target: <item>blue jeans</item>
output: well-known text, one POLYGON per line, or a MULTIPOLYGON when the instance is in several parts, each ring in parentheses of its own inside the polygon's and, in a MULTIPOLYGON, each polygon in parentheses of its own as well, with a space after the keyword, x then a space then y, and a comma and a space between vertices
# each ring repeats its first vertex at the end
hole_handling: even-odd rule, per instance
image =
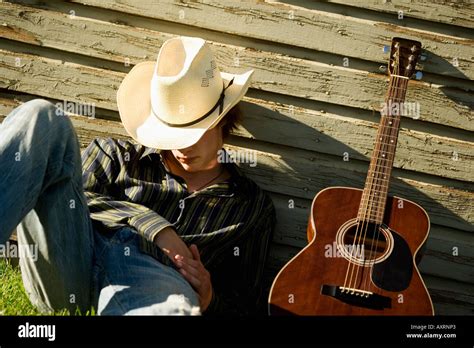
POLYGON ((0 244, 5 243, 17 225, 19 247, 23 252, 20 263, 24 286, 31 302, 43 312, 68 308, 72 314, 78 309, 83 313, 94 307, 100 315, 150 314, 199 314, 197 294, 179 272, 140 252, 138 245, 138 233, 127 226, 109 237, 94 232, 82 186, 82 169, 79 146, 76 134, 69 118, 48 101, 38 99, 25 103, 11 112, 0 126, 0 244))

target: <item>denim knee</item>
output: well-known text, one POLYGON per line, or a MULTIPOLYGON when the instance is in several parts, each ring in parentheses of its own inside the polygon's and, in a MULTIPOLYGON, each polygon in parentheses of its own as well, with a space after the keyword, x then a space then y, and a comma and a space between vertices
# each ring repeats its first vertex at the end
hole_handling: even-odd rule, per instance
POLYGON ((52 136, 60 134, 65 131, 69 131, 74 127, 68 117, 64 114, 62 110, 58 108, 52 103, 43 99, 34 99, 29 101, 18 107, 18 109, 14 116, 16 122, 20 122, 21 128, 28 127, 33 127, 37 131, 44 132, 52 136))

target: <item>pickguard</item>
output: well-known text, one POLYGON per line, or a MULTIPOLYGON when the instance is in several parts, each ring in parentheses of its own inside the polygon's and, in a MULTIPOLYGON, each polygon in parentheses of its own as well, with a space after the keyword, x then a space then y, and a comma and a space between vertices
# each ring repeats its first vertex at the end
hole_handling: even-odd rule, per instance
POLYGON ((413 258, 408 245, 404 239, 396 232, 390 229, 390 231, 393 237, 394 246, 392 252, 387 259, 379 263, 377 263, 373 266, 372 275, 372 281, 380 288, 389 291, 403 291, 409 287, 413 273, 413 258))

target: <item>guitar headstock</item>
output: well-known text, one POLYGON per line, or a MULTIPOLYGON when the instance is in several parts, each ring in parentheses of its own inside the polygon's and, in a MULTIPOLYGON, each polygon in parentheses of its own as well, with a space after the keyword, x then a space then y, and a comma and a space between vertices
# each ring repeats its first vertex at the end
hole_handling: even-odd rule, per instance
POLYGON ((396 75, 405 77, 410 78, 413 74, 421 53, 421 43, 417 41, 400 38, 396 37, 392 39, 391 52, 390 50, 389 73, 392 75, 396 75))

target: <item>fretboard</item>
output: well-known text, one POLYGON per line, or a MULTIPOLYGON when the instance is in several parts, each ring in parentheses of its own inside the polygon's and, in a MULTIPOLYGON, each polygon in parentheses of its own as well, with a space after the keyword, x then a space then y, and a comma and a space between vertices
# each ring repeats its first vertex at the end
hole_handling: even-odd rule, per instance
POLYGON ((382 224, 389 187, 391 173, 395 155, 400 123, 400 112, 396 112, 403 109, 397 106, 404 102, 409 79, 401 76, 391 75, 390 78, 388 91, 385 100, 385 108, 381 115, 381 119, 375 141, 374 150, 372 156, 358 213, 358 219, 364 221, 369 221, 378 224, 382 224))

